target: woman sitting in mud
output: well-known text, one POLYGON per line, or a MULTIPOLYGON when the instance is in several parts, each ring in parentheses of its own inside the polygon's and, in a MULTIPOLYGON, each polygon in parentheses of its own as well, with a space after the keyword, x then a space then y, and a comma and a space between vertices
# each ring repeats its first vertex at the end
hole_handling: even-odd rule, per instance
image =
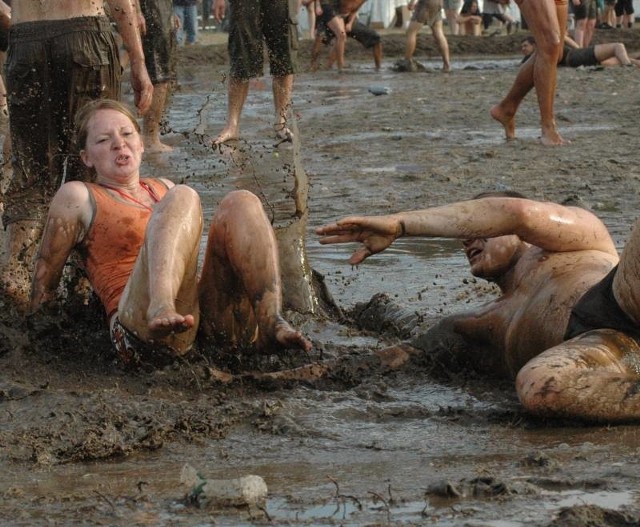
POLYGON ((197 192, 184 185, 176 185, 165 179, 140 179, 139 170, 144 149, 137 121, 127 107, 115 101, 103 99, 91 102, 79 111, 76 118, 77 136, 82 161, 96 172, 95 184, 74 181, 63 184, 52 200, 34 272, 30 309, 35 314, 44 304, 54 300, 64 266, 73 249, 79 249, 89 279, 106 310, 112 342, 118 357, 126 363, 165 361, 185 354, 192 348, 198 330, 224 347, 266 349, 273 347, 311 349, 311 343, 281 317, 281 285, 275 237, 258 197, 246 191, 232 191, 221 202, 212 220, 201 275, 197 276, 198 255, 203 226, 201 206, 197 192))

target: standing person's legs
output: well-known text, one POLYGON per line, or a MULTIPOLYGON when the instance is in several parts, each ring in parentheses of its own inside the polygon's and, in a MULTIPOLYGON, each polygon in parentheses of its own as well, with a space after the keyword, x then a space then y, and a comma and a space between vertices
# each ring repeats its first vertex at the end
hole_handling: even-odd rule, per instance
POLYGON ((170 146, 160 141, 161 122, 166 108, 170 86, 170 82, 154 83, 153 97, 151 106, 143 117, 143 136, 145 147, 146 153, 170 152, 174 149, 170 146))
POLYGON ((337 65, 338 70, 344 69, 345 63, 345 53, 346 39, 347 37, 344 22, 341 16, 336 16, 326 23, 330 30, 334 33, 335 37, 330 54, 330 58, 327 64, 327 69, 330 69, 335 61, 337 65))
POLYGON ((163 144, 160 140, 161 122, 166 109, 172 84, 176 79, 176 50, 175 19, 173 8, 169 2, 140 2, 148 31, 142 37, 142 42, 146 67, 154 88, 151 106, 143 117, 143 137, 147 153, 171 151, 173 147, 163 144))
POLYGON ((228 98, 227 119, 225 127, 213 142, 214 145, 223 143, 227 141, 239 138, 240 119, 242 110, 248 94, 249 86, 249 80, 240 79, 231 76, 228 83, 228 98))
POLYGON ((443 60, 443 72, 450 72, 450 58, 448 42, 444 34, 443 27, 443 23, 441 20, 434 23, 431 28, 435 40, 443 60))
POLYGON ((274 102, 275 118, 274 129, 279 140, 292 140, 292 134, 287 125, 291 107, 291 96, 294 78, 294 74, 297 70, 298 35, 297 30, 297 12, 292 10, 291 3, 287 0, 262 0, 262 31, 267 45, 274 102))
POLYGON ((12 26, 10 42, 12 47, 6 67, 10 125, 11 129, 13 177, 6 192, 3 222, 8 231, 6 257, 1 274, 6 290, 21 305, 28 295, 33 260, 51 199, 64 180, 85 179, 89 175, 80 166, 79 158, 72 155, 73 121, 76 112, 86 101, 103 97, 120 99, 121 69, 117 46, 109 20, 105 17, 79 17, 65 20, 23 23, 12 26))
POLYGON ((553 111, 557 74, 557 63, 561 57, 564 35, 567 19, 567 3, 556 4, 551 0, 536 3, 532 0, 522 0, 519 6, 536 41, 536 52, 519 70, 513 86, 504 99, 490 110, 491 116, 503 125, 507 139, 515 139, 515 115, 520 104, 531 88, 535 86, 541 117, 542 143, 546 145, 562 145, 564 141, 557 130, 553 111))
POLYGON ((200 295, 201 327, 203 335, 228 348, 240 348, 253 347, 259 350, 268 349, 274 346, 310 350, 311 344, 303 335, 293 329, 282 317, 282 293, 277 244, 273 230, 257 197, 248 191, 233 191, 221 201, 212 219, 199 287, 200 295))
POLYGON ((458 35, 460 32, 460 27, 458 21, 458 17, 460 10, 461 6, 461 2, 458 0, 445 0, 444 3, 445 16, 449 27, 450 34, 454 35, 458 35))
POLYGON ((227 120, 224 128, 213 142, 214 146, 239 137, 239 125, 241 113, 248 94, 249 86, 249 79, 263 75, 263 43, 262 28, 260 24, 260 0, 230 0, 229 4, 230 10, 229 23, 228 49, 230 60, 230 76, 228 86, 228 97, 227 120))
POLYGON ((272 87, 276 120, 274 127, 278 138, 282 140, 292 140, 292 133, 287 126, 287 119, 291 104, 291 97, 293 86, 294 74, 282 76, 274 76, 272 80, 272 87))
POLYGON ((176 35, 178 45, 184 45, 185 41, 185 7, 181 6, 174 6, 173 8, 175 16, 178 18, 179 24, 176 35))
POLYGON ((121 323, 143 341, 148 342, 152 341, 172 348, 179 354, 187 352, 195 339, 199 319, 197 289, 197 266, 202 227, 202 217, 199 197, 195 191, 185 185, 178 185, 171 189, 156 206, 148 223, 143 244, 118 306, 118 317, 121 323))
POLYGON ((198 29, 197 14, 197 5, 185 7, 184 16, 184 22, 185 26, 186 38, 185 44, 190 45, 197 43, 197 33, 198 29))
POLYGON ((418 22, 412 20, 409 25, 406 31, 405 60, 411 60, 415 52, 417 44, 417 36, 423 25, 422 23, 418 22))

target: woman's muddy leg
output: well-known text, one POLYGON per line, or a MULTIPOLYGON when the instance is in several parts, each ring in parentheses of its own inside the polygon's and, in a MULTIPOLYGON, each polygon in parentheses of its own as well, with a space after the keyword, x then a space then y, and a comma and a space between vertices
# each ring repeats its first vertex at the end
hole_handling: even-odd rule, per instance
POLYGON ((125 326, 134 331, 144 340, 161 340, 180 351, 188 349, 195 338, 199 317, 197 302, 197 261, 202 229, 200 202, 197 193, 187 186, 180 185, 172 188, 156 206, 147 227, 144 243, 119 304, 118 317, 125 326))
POLYGON ((199 287, 203 331, 205 335, 224 340, 224 344, 232 346, 248 344, 247 339, 253 337, 258 348, 264 348, 275 345, 294 348, 310 349, 310 343, 281 317, 282 294, 277 244, 273 230, 257 197, 248 191, 233 191, 222 200, 212 220, 199 287))

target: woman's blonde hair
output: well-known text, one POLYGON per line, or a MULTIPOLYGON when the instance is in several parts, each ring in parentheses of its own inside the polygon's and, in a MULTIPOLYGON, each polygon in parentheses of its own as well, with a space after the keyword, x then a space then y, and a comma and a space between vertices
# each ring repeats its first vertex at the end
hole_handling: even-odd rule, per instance
POLYGON ((89 102, 80 108, 76 114, 74 122, 76 133, 76 144, 79 151, 85 148, 88 134, 88 124, 91 118, 100 110, 114 110, 119 112, 129 118, 138 133, 141 131, 140 126, 134 114, 128 106, 118 101, 110 99, 97 99, 89 102))

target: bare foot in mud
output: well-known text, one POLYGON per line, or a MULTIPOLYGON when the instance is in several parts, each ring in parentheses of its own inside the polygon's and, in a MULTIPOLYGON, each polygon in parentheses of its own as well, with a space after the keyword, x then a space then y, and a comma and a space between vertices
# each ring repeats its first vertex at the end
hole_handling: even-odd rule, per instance
POLYGON ((497 104, 491 108, 490 113, 491 117, 501 123, 504 128, 505 132, 505 136, 507 140, 511 140, 515 139, 515 113, 507 111, 499 104, 497 104))
POLYGON ((166 153, 171 152, 175 149, 171 146, 163 143, 158 140, 155 140, 149 137, 144 138, 145 149, 145 153, 150 154, 166 153))
POLYGON ((312 348, 311 342, 300 332, 291 327, 290 324, 280 317, 278 317, 270 332, 266 334, 261 347, 265 349, 269 349, 275 345, 282 348, 289 349, 300 349, 306 352, 310 352, 312 348))
POLYGON ((560 146, 564 145, 569 144, 569 141, 564 140, 560 135, 554 125, 554 126, 542 130, 541 143, 546 146, 560 146))
POLYGON ((192 314, 182 315, 178 313, 173 309, 165 308, 156 310, 153 315, 148 317, 148 326, 151 333, 155 338, 165 336, 170 334, 181 333, 193 328, 195 324, 195 319, 192 314))
POLYGON ((293 138, 293 134, 289 128, 287 127, 285 123, 280 123, 273 126, 276 134, 276 138, 281 142, 292 142, 293 138))
POLYGON ((235 140, 239 139, 239 131, 238 127, 228 126, 223 129, 223 130, 217 137, 217 138, 212 141, 212 145, 214 146, 223 144, 229 141, 235 140))

